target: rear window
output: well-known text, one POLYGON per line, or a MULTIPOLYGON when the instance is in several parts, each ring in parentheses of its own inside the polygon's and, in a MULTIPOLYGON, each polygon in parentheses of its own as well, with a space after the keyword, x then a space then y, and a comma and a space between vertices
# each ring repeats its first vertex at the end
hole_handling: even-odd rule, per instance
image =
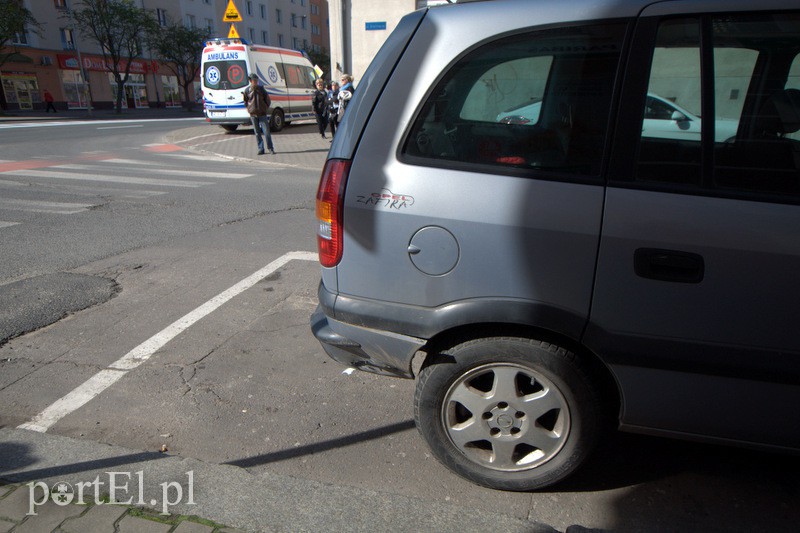
POLYGON ((208 62, 204 64, 203 77, 205 86, 211 89, 220 90, 229 90, 244 87, 248 84, 247 77, 247 70, 245 61, 239 60, 234 61, 222 61, 208 62))
POLYGON ((623 22, 598 25, 564 28, 526 33, 490 43, 472 52, 456 63, 436 86, 415 120, 404 145, 403 152, 411 163, 440 162, 455 167, 466 164, 537 169, 574 174, 599 174, 602 162, 612 94, 625 28, 623 22))

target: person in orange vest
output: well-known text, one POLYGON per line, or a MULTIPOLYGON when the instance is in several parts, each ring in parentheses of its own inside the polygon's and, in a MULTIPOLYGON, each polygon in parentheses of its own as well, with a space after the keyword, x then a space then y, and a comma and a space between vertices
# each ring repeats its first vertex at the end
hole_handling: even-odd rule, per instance
POLYGON ((49 90, 45 89, 43 93, 44 100, 46 103, 46 113, 49 113, 50 109, 52 109, 54 113, 58 113, 54 105, 54 98, 49 90))

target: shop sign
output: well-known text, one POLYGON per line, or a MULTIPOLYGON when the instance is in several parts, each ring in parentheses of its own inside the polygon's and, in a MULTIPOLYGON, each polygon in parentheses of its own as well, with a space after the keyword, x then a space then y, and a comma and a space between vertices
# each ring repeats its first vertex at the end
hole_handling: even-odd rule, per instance
MULTIPOLYGON (((83 65, 86 70, 95 71, 109 72, 112 70, 106 67, 106 64, 102 58, 84 55, 82 57, 83 65)), ((77 57, 73 55, 61 54, 57 54, 59 66, 63 69, 80 70, 79 63, 77 57)), ((144 74, 148 72, 149 63, 139 60, 135 60, 131 62, 130 73, 139 74, 144 74)), ((120 70, 124 71, 127 63, 125 60, 120 60, 120 70)))

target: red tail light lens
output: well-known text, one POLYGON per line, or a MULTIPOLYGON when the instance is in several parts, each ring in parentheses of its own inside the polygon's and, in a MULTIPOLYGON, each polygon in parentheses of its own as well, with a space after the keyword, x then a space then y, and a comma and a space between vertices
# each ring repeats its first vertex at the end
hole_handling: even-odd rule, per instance
POLYGON ((340 262, 343 250, 343 213, 344 191, 351 163, 349 160, 332 159, 327 161, 321 176, 316 198, 316 214, 318 221, 317 239, 320 263, 325 267, 334 267, 340 262))

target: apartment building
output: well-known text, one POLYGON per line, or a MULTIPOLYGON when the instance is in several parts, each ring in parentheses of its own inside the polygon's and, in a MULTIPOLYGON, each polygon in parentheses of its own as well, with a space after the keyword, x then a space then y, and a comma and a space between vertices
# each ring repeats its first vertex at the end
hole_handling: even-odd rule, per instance
MULTIPOLYGON (((112 108, 116 94, 116 84, 104 63, 98 45, 72 28, 65 15, 76 0, 21 0, 24 5, 42 25, 41 36, 30 30, 17 36, 13 45, 0 50, 0 55, 9 55, 0 71, 1 86, 0 103, 8 110, 44 108, 43 94, 46 89, 51 93, 59 109, 87 109, 91 100, 94 109, 112 108)), ((327 49, 327 0, 232 0, 243 20, 235 25, 240 37, 252 43, 308 50, 316 46, 327 49)), ((131 62, 131 76, 125 87, 124 108, 160 107, 179 107, 183 105, 183 93, 174 74, 148 50, 144 50, 143 56, 131 62)), ((151 10, 163 27, 172 21, 182 23, 186 26, 208 28, 212 36, 228 37, 231 25, 222 21, 229 0, 134 0, 144 9, 151 10)), ((199 77, 194 90, 199 89, 199 77)))

